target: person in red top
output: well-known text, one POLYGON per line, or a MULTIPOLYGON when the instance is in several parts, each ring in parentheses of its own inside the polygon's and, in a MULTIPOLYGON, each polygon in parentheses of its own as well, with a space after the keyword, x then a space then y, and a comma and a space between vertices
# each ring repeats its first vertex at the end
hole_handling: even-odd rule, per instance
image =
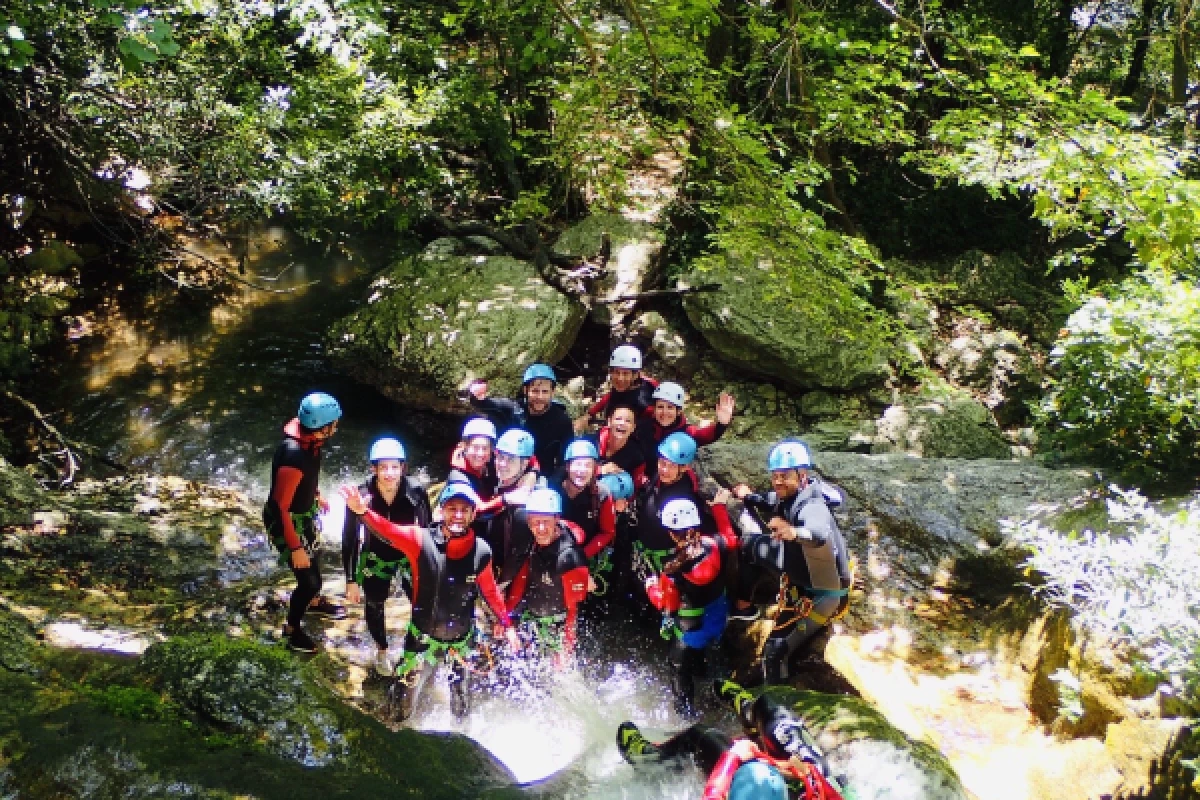
MULTIPOLYGON (((688 498, 677 498, 665 504, 661 512, 661 522, 675 543, 674 551, 659 574, 648 577, 645 584, 646 594, 652 605, 663 614, 663 634, 674 638, 670 659, 673 669, 672 684, 677 712, 683 714, 693 714, 695 697, 694 676, 705 669, 705 650, 720 639, 727 623, 728 607, 722 568, 722 546, 719 540, 701 533, 702 520, 697 504, 688 498)), ((722 502, 713 507, 714 516, 723 518, 728 528, 727 512, 722 502)))
POLYGON ((346 616, 345 609, 321 596, 322 578, 316 553, 319 548, 318 515, 329 508, 321 498, 318 487, 322 445, 334 435, 342 412, 336 400, 328 394, 318 392, 305 396, 295 417, 284 426, 284 438, 273 456, 270 492, 263 511, 263 520, 269 538, 280 553, 280 561, 291 567, 298 585, 291 595, 288 616, 282 632, 291 649, 302 652, 316 652, 316 644, 300 625, 306 613, 340 619, 346 616))
POLYGON ((617 406, 611 410, 608 424, 600 429, 597 436, 597 447, 600 458, 600 475, 608 475, 627 471, 633 479, 636 487, 641 487, 647 481, 646 472, 647 456, 640 438, 636 436, 637 416, 635 409, 628 406, 617 406))
POLYGON ((447 483, 466 483, 474 490, 479 498, 474 524, 476 533, 486 538, 488 525, 494 515, 504 508, 504 497, 498 491, 499 480, 495 463, 495 447, 497 440, 496 426, 487 418, 477 417, 468 420, 463 427, 460 441, 452 453, 447 483))
POLYGON ((614 502, 606 485, 598 483, 597 478, 599 455, 593 443, 586 439, 577 439, 569 444, 564 452, 564 468, 551 479, 548 487, 561 494, 564 519, 578 526, 583 533, 582 547, 589 561, 594 586, 607 589, 608 573, 612 570, 611 552, 616 533, 616 515, 614 502))
POLYGON ((507 603, 510 617, 520 626, 522 637, 532 650, 552 656, 556 665, 562 666, 573 656, 577 640, 578 605, 587 597, 589 581, 587 559, 580 544, 584 534, 578 527, 562 518, 561 496, 551 489, 537 489, 530 493, 524 510, 517 512, 517 522, 529 531, 532 540, 519 570, 508 590, 507 603))
POLYGON ((609 390, 587 409, 587 413, 576 420, 575 428, 578 433, 584 432, 591 418, 609 414, 618 406, 625 406, 633 408, 639 416, 648 412, 653 403, 651 395, 658 385, 656 381, 642 374, 642 353, 633 345, 623 345, 614 349, 610 359, 609 390))
POLYGON ((404 644, 405 654, 388 694, 391 709, 402 721, 411 715, 421 691, 443 658, 450 666, 451 709, 455 716, 462 719, 469 710, 470 674, 466 660, 475 631, 474 608, 480 594, 497 618, 514 652, 521 644, 510 624, 506 605, 493 576, 490 547, 471 530, 480 498, 468 484, 448 482, 438 501, 442 519, 431 527, 395 525, 372 509, 356 487, 347 486, 340 489, 349 510, 360 516, 370 530, 409 559, 412 573, 412 614, 404 644))
POLYGON ((708 774, 703 800, 842 800, 842 790, 829 765, 800 716, 765 694, 756 698, 731 681, 721 681, 715 686, 718 696, 731 702, 748 736, 735 741, 721 731, 697 724, 657 744, 648 741, 631 721, 618 726, 617 747, 626 761, 635 766, 677 761, 690 757, 708 774))

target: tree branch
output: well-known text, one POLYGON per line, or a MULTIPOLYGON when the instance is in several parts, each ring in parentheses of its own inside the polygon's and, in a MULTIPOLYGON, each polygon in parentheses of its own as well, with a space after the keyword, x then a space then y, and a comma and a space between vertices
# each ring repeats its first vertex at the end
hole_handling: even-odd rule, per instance
POLYGON ((671 296, 679 296, 720 291, 722 285, 714 282, 691 287, 685 287, 658 289, 654 289, 614 298, 595 300, 596 304, 605 305, 671 296))
POLYGON ((71 483, 81 463, 79 457, 75 454, 76 450, 86 452, 100 462, 120 472, 129 472, 129 467, 111 459, 94 446, 68 438, 55 427, 34 403, 9 390, 0 390, 4 397, 24 408, 44 430, 60 444, 63 449, 62 453, 67 461, 67 473, 60 485, 65 487, 71 483))
MULTIPOLYGON (((240 276, 236 269, 225 265, 184 245, 173 245, 174 248, 204 262, 220 271, 232 281, 266 293, 277 294, 292 294, 298 290, 318 284, 321 281, 312 281, 302 285, 285 289, 279 289, 265 286, 240 276)), ((277 280, 278 276, 274 279, 267 280, 277 280)))

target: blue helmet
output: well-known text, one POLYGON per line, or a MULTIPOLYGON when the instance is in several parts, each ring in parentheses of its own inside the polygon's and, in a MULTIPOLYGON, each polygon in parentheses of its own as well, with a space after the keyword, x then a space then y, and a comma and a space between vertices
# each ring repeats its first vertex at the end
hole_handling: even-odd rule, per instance
POLYGON ((438 502, 439 506, 444 504, 451 499, 458 497, 468 500, 473 506, 478 507, 481 501, 478 495, 475 491, 469 484, 461 482, 450 482, 444 487, 439 497, 438 502))
POLYGON ((772 471, 795 469, 807 469, 812 467, 811 455, 806 444, 799 440, 787 440, 775 446, 770 452, 768 459, 768 469, 772 471))
POLYGON ((401 461, 406 461, 406 452, 401 442, 394 438, 386 437, 373 442, 369 452, 369 461, 373 463, 383 460, 390 459, 401 461))
POLYGON ((527 384, 537 379, 547 379, 556 385, 557 381, 555 373, 552 367, 543 363, 536 363, 529 366, 524 373, 522 383, 527 384))
POLYGON ((338 420, 342 415, 342 411, 336 399, 327 393, 315 392, 303 397, 297 415, 301 426, 310 430, 316 430, 324 427, 338 420))
POLYGON ((591 441, 584 439, 578 439, 569 443, 564 452, 564 461, 569 461, 581 458, 589 458, 595 460, 599 460, 599 454, 595 446, 591 441))
POLYGON ((753 760, 742 765, 735 773, 727 796, 729 800, 787 800, 788 794, 786 782, 778 770, 763 761, 753 760))
POLYGON ((666 437, 658 446, 658 455, 680 466, 687 466, 692 463, 696 455, 697 445, 694 439, 686 433, 676 432, 666 437))
POLYGON ((525 505, 526 513, 562 515, 562 502, 560 494, 556 491, 546 488, 538 488, 530 492, 525 505))
POLYGON ((622 472, 603 476, 597 481, 606 487, 614 500, 624 500, 633 496, 635 488, 633 478, 626 472, 622 472))
POLYGON ((534 437, 525 430, 513 428, 507 431, 497 440, 495 447, 496 452, 520 458, 531 458, 534 454, 535 446, 534 437))

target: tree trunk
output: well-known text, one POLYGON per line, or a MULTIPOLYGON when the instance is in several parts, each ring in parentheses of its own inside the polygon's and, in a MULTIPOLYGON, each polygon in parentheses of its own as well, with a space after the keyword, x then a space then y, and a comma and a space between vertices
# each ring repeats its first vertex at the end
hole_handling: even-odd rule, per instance
POLYGON ((1140 88, 1153 29, 1154 17, 1159 0, 1143 0, 1142 6, 1141 21, 1133 50, 1128 72, 1119 90, 1121 95, 1127 97, 1133 97, 1140 88))
POLYGON ((1188 28, 1192 12, 1193 0, 1177 0, 1176 27, 1174 39, 1172 71, 1172 101, 1178 104, 1186 102, 1188 93, 1191 57, 1188 28))
POLYGON ((1050 36, 1047 68, 1051 76, 1062 78, 1068 74, 1073 55, 1070 38, 1075 27, 1074 16, 1076 5, 1075 0, 1059 0, 1057 10, 1054 15, 1050 36))

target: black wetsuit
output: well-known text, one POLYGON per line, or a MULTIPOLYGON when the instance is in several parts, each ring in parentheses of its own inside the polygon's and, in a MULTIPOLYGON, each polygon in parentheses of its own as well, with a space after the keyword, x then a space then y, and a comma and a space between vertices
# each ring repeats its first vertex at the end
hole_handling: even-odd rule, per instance
POLYGON ((485 397, 482 401, 472 397, 470 401, 472 406, 487 415, 501 432, 513 428, 523 429, 534 437, 535 454, 543 474, 552 474, 561 464, 565 446, 574 436, 572 421, 564 405, 552 400, 546 411, 540 414, 534 414, 528 408, 524 396, 518 400, 485 397))
MULTIPOLYGON (((386 649, 388 645, 385 623, 385 605, 394 578, 399 574, 405 592, 411 592, 410 567, 406 556, 384 540, 370 535, 364 528, 361 517, 347 509, 342 534, 342 558, 347 584, 358 583, 364 595, 364 614, 368 630, 378 647, 386 649)), ((394 524, 428 527, 432 518, 428 497, 418 482, 411 478, 405 478, 391 505, 387 504, 378 490, 375 477, 359 487, 360 493, 370 498, 369 508, 394 524)))
POLYGON ((280 560, 292 569, 298 585, 290 597, 287 625, 293 629, 298 627, 312 600, 320 594, 323 583, 317 553, 319 541, 316 525, 317 513, 317 493, 321 456, 320 443, 300 428, 298 420, 294 419, 284 427, 284 439, 273 454, 270 492, 263 511, 263 520, 268 536, 280 554, 280 560), (291 564, 291 552, 301 548, 308 550, 310 566, 299 570, 291 564), (281 475, 281 470, 300 471, 299 482, 286 481, 281 475), (280 512, 285 504, 286 514, 280 512))

